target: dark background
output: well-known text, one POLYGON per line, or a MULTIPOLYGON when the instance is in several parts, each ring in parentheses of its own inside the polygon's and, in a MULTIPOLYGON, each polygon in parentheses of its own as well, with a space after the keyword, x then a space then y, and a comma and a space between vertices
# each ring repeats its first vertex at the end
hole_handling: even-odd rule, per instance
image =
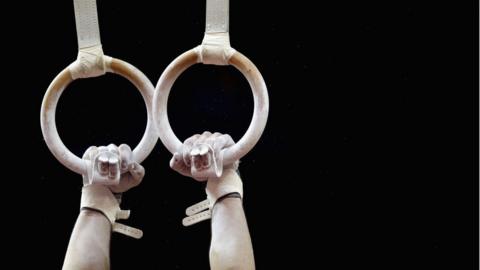
MULTIPOLYGON (((270 94, 270 117, 263 137, 254 149, 242 159, 241 170, 245 191, 244 205, 252 237, 258 269, 348 269, 352 268, 383 269, 478 269, 478 1, 457 1, 448 3, 413 1, 249 1, 231 1, 230 26, 232 46, 250 58, 263 74, 270 94)), ((33 263, 35 268, 60 269, 79 207, 81 177, 63 167, 50 153, 42 138, 39 121, 40 104, 44 93, 54 76, 75 59, 77 50, 73 1, 34 1, 28 4, 20 2, 13 19, 6 26, 4 43, 13 48, 3 53, 12 72, 3 77, 12 84, 5 85, 3 100, 15 108, 4 115, 12 171, 16 172, 18 186, 4 193, 13 197, 5 206, 15 213, 12 225, 19 233, 8 230, 5 235, 15 237, 14 254, 24 254, 20 265, 33 263)), ((185 208, 205 197, 201 184, 181 176, 168 168, 170 154, 160 142, 144 164, 147 171, 143 184, 125 194, 123 207, 134 210, 128 224, 144 229, 144 238, 138 241, 116 234, 112 236, 111 269, 208 269, 209 222, 184 229, 181 224, 185 208)), ((105 53, 133 64, 145 73, 155 85, 166 66, 181 53, 199 44, 203 36, 205 7, 204 1, 98 1, 102 42, 105 53)), ((128 81, 117 76, 107 76, 74 82, 63 95, 57 111, 57 123, 62 140, 75 153, 80 156, 88 146, 112 143, 136 145, 142 135, 147 118, 141 96, 128 81)), ((229 133, 236 141, 242 136, 250 121, 253 103, 247 82, 235 68, 197 65, 187 70, 174 85, 169 103, 170 123, 180 139, 208 130, 229 133)))

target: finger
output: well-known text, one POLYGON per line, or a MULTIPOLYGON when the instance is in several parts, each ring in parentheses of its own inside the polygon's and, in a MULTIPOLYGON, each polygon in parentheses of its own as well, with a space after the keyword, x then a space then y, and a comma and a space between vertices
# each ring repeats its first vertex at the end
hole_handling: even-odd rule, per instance
POLYGON ((189 154, 190 158, 190 166, 193 167, 198 168, 201 166, 196 162, 199 162, 198 155, 199 157, 200 149, 198 145, 197 145, 193 147, 189 154))
POLYGON ((142 181, 145 174, 145 170, 143 166, 136 162, 135 161, 132 165, 132 170, 131 170, 123 175, 118 185, 113 185, 109 186, 110 190, 115 193, 124 192, 130 189, 139 185, 142 181))
POLYGON ((109 159, 107 155, 105 154, 100 154, 100 155, 97 160, 97 169, 100 174, 100 175, 104 176, 108 174, 109 168, 109 162, 108 164, 109 159))
POLYGON ((204 132, 199 136, 195 142, 195 144, 193 145, 203 143, 213 134, 211 133, 212 132, 206 131, 204 132))
POLYGON ((111 156, 110 158, 109 156, 108 162, 109 166, 108 175, 109 178, 115 178, 118 176, 116 175, 120 173, 120 161, 118 157, 119 156, 111 156))
POLYGON ((117 146, 114 144, 109 144, 107 147, 107 149, 108 151, 117 155, 119 155, 119 151, 117 146))
POLYGON ((208 144, 212 146, 214 142, 223 136, 224 135, 218 132, 216 132, 212 134, 207 138, 205 139, 203 143, 204 143, 208 144))
POLYGON ((203 155, 207 154, 209 150, 209 146, 207 144, 203 144, 199 146, 199 155, 203 155))
POLYGON ((181 154, 177 152, 175 152, 170 162, 170 166, 172 169, 185 176, 191 176, 189 166, 186 165, 181 154))
POLYGON ((197 146, 193 149, 191 153, 193 166, 198 170, 202 170, 209 167, 211 164, 211 155, 214 153, 211 153, 209 146, 205 144, 202 144, 197 146))
POLYGON ((204 136, 208 137, 212 135, 212 133, 208 131, 204 131, 202 134, 202 136, 204 136))
POLYGON ((234 145, 235 143, 231 136, 227 134, 225 134, 221 136, 223 138, 224 146, 222 147, 226 148, 234 145))
POLYGON ((172 169, 182 174, 184 173, 183 171, 186 166, 180 153, 175 153, 173 157, 171 159, 169 164, 171 169, 172 169))
POLYGON ((196 134, 187 139, 182 146, 182 155, 184 163, 188 166, 191 166, 191 160, 190 153, 194 144, 200 135, 196 134))
POLYGON ((206 155, 209 151, 210 150, 210 146, 208 144, 202 143, 204 144, 198 144, 194 146, 190 152, 190 156, 202 156, 206 155))
POLYGON ((199 134, 195 134, 184 141, 183 145, 189 146, 193 146, 193 143, 197 141, 197 140, 200 136, 199 134))
POLYGON ((186 146, 186 145, 182 147, 182 157, 183 161, 186 165, 187 166, 191 166, 191 156, 190 154, 192 150, 192 146, 186 146))
POLYGON ((234 143, 234 142, 230 135, 226 134, 223 135, 219 137, 217 137, 212 146, 215 154, 215 160, 213 161, 214 165, 214 169, 216 176, 216 177, 220 177, 223 171, 224 166, 223 161, 223 150, 235 144, 234 143))
POLYGON ((175 152, 171 159, 169 164, 171 168, 175 170, 177 168, 182 164, 179 163, 183 163, 183 159, 181 154, 177 152, 175 152))
POLYGON ((84 153, 82 157, 82 159, 88 160, 92 160, 96 154, 97 150, 97 147, 95 146, 90 146, 84 153))
POLYGON ((88 166, 88 168, 86 174, 82 175, 83 183, 85 185, 87 185, 89 182, 90 177, 94 174, 95 164, 92 164, 92 162, 95 158, 98 152, 98 148, 95 146, 90 146, 84 153, 82 157, 83 160, 85 160, 89 161, 88 166))
POLYGON ((207 143, 211 145, 218 139, 216 138, 222 137, 223 135, 222 133, 216 132, 212 134, 205 140, 205 143, 207 143))
POLYGON ((196 156, 200 154, 200 149, 199 145, 197 145, 193 147, 190 152, 190 156, 196 156))
POLYGON ((122 172, 124 172, 128 170, 131 170, 133 165, 134 160, 133 159, 133 154, 131 149, 128 145, 124 144, 121 144, 118 148, 121 163, 120 167, 122 172))
POLYGON ((202 168, 205 168, 203 169, 210 167, 211 165, 212 154, 207 151, 205 154, 201 155, 201 164, 202 168))
POLYGON ((136 162, 135 161, 132 165, 132 169, 128 172, 131 174, 131 187, 133 187, 139 185, 143 179, 143 178, 145 174, 145 170, 143 166, 136 162))
POLYGON ((211 163, 211 159, 213 152, 209 151, 211 149, 209 145, 205 144, 203 144, 198 148, 200 148, 199 157, 201 163, 200 166, 204 169, 210 167, 211 163))
POLYGON ((223 135, 218 137, 217 137, 211 145, 216 154, 218 154, 222 149, 227 148, 235 144, 233 140, 230 135, 226 134, 223 135))
POLYGON ((201 181, 209 178, 209 177, 214 175, 213 170, 213 166, 210 166, 211 153, 206 153, 208 154, 204 155, 195 156, 194 162, 194 166, 192 166, 191 171, 192 177, 198 181, 201 181))

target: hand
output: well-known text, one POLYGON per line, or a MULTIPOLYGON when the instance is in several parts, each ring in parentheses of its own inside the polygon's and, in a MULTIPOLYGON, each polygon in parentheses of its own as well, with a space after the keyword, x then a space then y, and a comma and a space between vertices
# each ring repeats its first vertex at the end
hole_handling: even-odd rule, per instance
POLYGON ((196 134, 184 141, 182 148, 181 153, 175 152, 170 162, 170 167, 185 176, 192 177, 198 181, 205 181, 211 178, 217 178, 222 175, 223 169, 229 168, 238 169, 238 161, 223 167, 223 154, 222 150, 235 144, 233 140, 228 134, 214 133, 213 134, 207 131, 200 135, 196 134))
POLYGON ((126 191, 140 184, 146 171, 141 165, 134 161, 132 151, 128 145, 123 144, 118 147, 113 144, 106 146, 97 147, 93 146, 87 149, 83 156, 84 160, 88 161, 89 168, 87 170, 87 174, 83 176, 83 180, 84 186, 82 190, 81 209, 94 209, 101 212, 109 221, 112 225, 112 231, 121 233, 138 239, 142 237, 143 231, 115 222, 120 219, 127 219, 130 214, 130 210, 121 210, 120 206, 121 200, 121 193, 126 191))
POLYGON ((88 170, 87 175, 83 175, 83 179, 84 185, 95 184, 102 184, 107 186, 114 193, 122 193, 140 184, 144 176, 145 172, 143 166, 133 160, 132 150, 128 145, 124 144, 118 146, 111 144, 106 147, 104 146, 97 147, 93 146, 87 149, 83 156, 83 159, 92 162, 91 166, 88 170))

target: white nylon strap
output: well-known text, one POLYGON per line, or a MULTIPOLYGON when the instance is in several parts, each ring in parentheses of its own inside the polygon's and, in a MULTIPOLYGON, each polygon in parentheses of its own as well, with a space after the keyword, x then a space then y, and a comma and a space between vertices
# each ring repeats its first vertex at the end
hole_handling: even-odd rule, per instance
POLYGON ((211 218, 211 212, 209 209, 208 211, 204 211, 200 213, 190 216, 184 218, 182 221, 183 226, 189 226, 211 218))
POLYGON ((197 223, 202 221, 210 219, 212 215, 212 211, 215 204, 219 199, 232 193, 238 193, 242 199, 243 195, 243 185, 241 180, 238 174, 232 169, 226 169, 222 178, 213 178, 209 179, 207 185, 206 189, 207 199, 204 200, 187 208, 186 213, 187 217, 182 220, 182 224, 185 226, 189 226, 197 223))
POLYGON ((77 33, 77 37, 79 49, 91 47, 101 45, 97 9, 96 0, 74 0, 74 6, 76 26, 77 33))
POLYGON ((114 223, 112 226, 112 231, 126 235, 136 239, 139 239, 143 237, 143 231, 140 230, 123 224, 118 223, 114 223))
MULTIPOLYGON (((143 235, 143 231, 120 223, 114 222, 112 226, 112 231, 126 235, 136 239, 140 239, 143 235)), ((130 210, 118 210, 116 214, 116 220, 123 219, 128 219, 130 215, 130 210)))
POLYGON ((207 0, 206 7, 206 33, 213 33, 224 32, 228 33, 229 29, 229 0, 207 0))
POLYGON ((94 209, 101 212, 105 215, 112 225, 112 231, 124 234, 131 237, 138 239, 143 236, 143 232, 141 230, 122 224, 116 222, 116 220, 121 219, 127 219, 130 214, 130 210, 121 210, 119 204, 117 200, 109 188, 103 185, 85 185, 82 190, 81 205, 81 209, 94 209))
POLYGON ((204 64, 225 65, 229 65, 228 61, 236 51, 230 46, 229 33, 229 0, 207 0, 206 17, 206 30, 204 38, 201 45, 196 48, 198 56, 198 62, 204 64))
POLYGON ((73 79, 95 77, 105 74, 110 65, 111 59, 110 57, 104 57, 100 37, 96 0, 74 0, 75 19, 76 23, 78 45, 79 49, 77 60, 69 66, 70 71, 73 79))
POLYGON ((186 217, 182 220, 182 224, 185 226, 189 226, 205 220, 211 219, 210 202, 207 198, 205 200, 198 203, 189 207, 186 209, 186 213, 187 217, 186 217), (208 210, 206 211, 203 210, 208 210))
POLYGON ((210 204, 208 199, 205 199, 205 200, 198 203, 187 208, 186 210, 186 214, 187 216, 191 216, 196 214, 209 208, 210 204))

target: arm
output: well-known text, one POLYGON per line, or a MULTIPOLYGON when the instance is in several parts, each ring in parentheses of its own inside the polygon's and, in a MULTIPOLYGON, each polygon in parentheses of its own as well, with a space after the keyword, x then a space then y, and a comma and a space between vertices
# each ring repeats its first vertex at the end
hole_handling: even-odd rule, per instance
POLYGON ((224 167, 220 154, 222 150, 234 144, 230 136, 206 132, 201 135, 195 135, 186 140, 183 145, 182 153, 175 153, 170 163, 172 168, 183 175, 191 177, 199 181, 207 181, 206 191, 207 195, 207 200, 190 207, 186 211, 187 217, 182 221, 186 227, 211 217, 212 236, 210 250, 210 265, 212 270, 236 269, 249 270, 255 269, 253 250, 245 215, 242 207, 243 183, 236 171, 238 167, 238 161, 224 167))
POLYGON ((145 172, 143 167, 132 160, 131 149, 126 145, 116 146, 112 144, 107 147, 91 147, 85 152, 83 159, 93 161, 90 174, 83 175, 83 186, 80 206, 81 210, 70 239, 63 266, 63 270, 81 270, 86 269, 101 270, 110 269, 109 250, 111 231, 118 232, 139 239, 142 235, 141 231, 116 222, 119 219, 127 219, 130 213, 120 209, 121 194, 129 189, 138 185, 142 180, 145 172))
POLYGON ((104 270, 110 268, 109 255, 109 248, 111 229, 111 225, 108 219, 102 214, 98 212, 90 210, 81 211, 77 220, 71 236, 63 266, 63 270, 71 270, 76 269, 81 270, 85 269, 94 270, 104 270))
POLYGON ((253 250, 245 215, 243 209, 241 199, 237 198, 227 198, 215 204, 212 213, 212 218, 211 222, 212 232, 212 237, 210 251, 210 265, 212 270, 225 269, 255 269, 253 250))

